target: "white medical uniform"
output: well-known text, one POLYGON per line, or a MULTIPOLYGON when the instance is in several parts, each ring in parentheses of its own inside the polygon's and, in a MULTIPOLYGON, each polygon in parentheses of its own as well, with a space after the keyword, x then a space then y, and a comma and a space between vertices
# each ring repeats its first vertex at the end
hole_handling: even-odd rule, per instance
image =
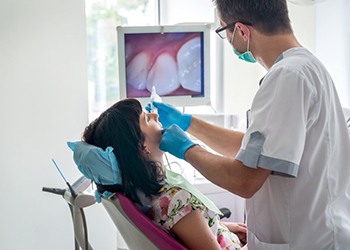
POLYGON ((292 48, 283 53, 265 76, 252 104, 249 126, 243 140, 242 146, 236 158, 248 167, 255 168, 259 167, 272 170, 271 174, 261 188, 252 198, 247 200, 248 250, 313 250, 350 249, 350 141, 343 112, 334 86, 331 77, 320 61, 304 48, 292 48))

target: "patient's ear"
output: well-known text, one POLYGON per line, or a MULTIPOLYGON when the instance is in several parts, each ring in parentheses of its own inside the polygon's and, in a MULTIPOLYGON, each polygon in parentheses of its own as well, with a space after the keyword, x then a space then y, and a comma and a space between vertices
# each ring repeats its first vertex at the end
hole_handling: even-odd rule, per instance
POLYGON ((142 152, 147 155, 151 153, 151 152, 147 146, 145 145, 143 145, 142 148, 142 152))

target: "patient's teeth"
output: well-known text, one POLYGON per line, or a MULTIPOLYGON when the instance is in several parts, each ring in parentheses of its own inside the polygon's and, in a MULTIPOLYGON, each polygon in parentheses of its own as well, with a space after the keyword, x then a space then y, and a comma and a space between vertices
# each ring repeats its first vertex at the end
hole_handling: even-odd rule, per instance
POLYGON ((179 81, 182 87, 189 90, 197 92, 201 92, 201 63, 200 59, 201 57, 200 42, 200 38, 198 37, 190 40, 183 45, 180 49, 177 54, 178 69, 179 81))
POLYGON ((150 58, 148 54, 144 52, 141 52, 133 58, 127 66, 126 74, 127 84, 138 90, 142 90, 146 89, 146 84, 148 72, 150 65, 150 58))
POLYGON ((159 55, 152 67, 149 73, 147 80, 147 88, 150 92, 153 85, 155 86, 159 95, 167 95, 175 90, 180 87, 179 80, 178 82, 177 67, 176 62, 172 56, 166 53, 162 53, 164 54, 159 55))

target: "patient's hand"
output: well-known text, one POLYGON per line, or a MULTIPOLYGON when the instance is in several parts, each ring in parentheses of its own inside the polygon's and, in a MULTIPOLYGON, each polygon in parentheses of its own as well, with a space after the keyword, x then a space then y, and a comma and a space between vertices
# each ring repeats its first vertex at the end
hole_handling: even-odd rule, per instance
POLYGON ((242 244, 246 244, 247 240, 247 230, 246 225, 242 223, 224 222, 223 222, 227 227, 230 231, 237 235, 240 240, 242 244))

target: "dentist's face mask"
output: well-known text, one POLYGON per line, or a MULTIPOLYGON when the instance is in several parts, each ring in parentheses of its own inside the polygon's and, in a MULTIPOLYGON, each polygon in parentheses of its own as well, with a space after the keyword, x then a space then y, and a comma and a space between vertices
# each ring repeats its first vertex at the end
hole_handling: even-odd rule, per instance
POLYGON ((254 63, 256 62, 256 60, 254 56, 250 50, 249 51, 250 36, 248 37, 247 50, 246 52, 242 53, 239 52, 233 45, 233 38, 235 34, 236 29, 236 25, 233 32, 233 33, 230 40, 230 45, 231 43, 234 52, 238 57, 238 58, 247 62, 254 63))

